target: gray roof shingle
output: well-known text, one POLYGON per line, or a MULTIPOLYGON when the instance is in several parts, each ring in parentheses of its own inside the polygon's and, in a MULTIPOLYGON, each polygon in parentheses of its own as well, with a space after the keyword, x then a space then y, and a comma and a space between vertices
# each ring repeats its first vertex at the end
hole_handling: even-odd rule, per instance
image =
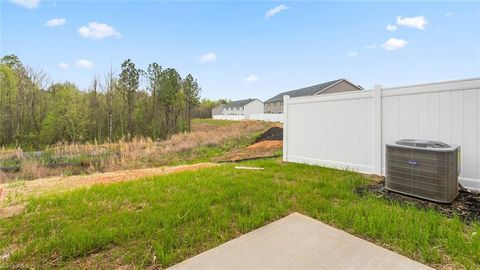
POLYGON ((256 99, 247 99, 243 100, 233 101, 229 103, 224 105, 224 108, 231 108, 238 107, 242 107, 255 100, 256 99))
POLYGON ((283 96, 285 95, 289 95, 290 97, 311 96, 312 96, 321 91, 345 79, 337 79, 339 80, 335 80, 312 86, 299 89, 285 92, 279 94, 265 101, 265 103, 270 102, 279 101, 283 101, 283 96))

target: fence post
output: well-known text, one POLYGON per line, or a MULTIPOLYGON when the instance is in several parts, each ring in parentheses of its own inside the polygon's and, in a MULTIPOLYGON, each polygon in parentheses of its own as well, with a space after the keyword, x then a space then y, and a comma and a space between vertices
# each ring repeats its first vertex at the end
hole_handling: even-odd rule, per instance
POLYGON ((284 117, 283 126, 283 161, 288 161, 288 105, 289 95, 284 95, 283 98, 283 119, 284 117))
POLYGON ((383 161, 382 157, 383 153, 382 130, 382 85, 375 85, 374 88, 374 116, 373 114, 374 120, 374 174, 382 175, 383 165, 383 161))

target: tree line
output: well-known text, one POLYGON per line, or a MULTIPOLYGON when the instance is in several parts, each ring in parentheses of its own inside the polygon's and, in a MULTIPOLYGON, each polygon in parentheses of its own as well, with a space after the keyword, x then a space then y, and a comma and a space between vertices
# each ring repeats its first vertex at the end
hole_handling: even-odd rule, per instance
POLYGON ((62 141, 75 143, 80 142, 111 142, 123 138, 129 140, 136 136, 149 137, 155 140, 164 139, 179 132, 187 132, 191 130, 191 120, 200 103, 201 87, 190 73, 184 78, 173 68, 164 69, 157 63, 149 64, 146 70, 139 69, 129 58, 122 63, 119 74, 115 74, 112 70, 102 77, 96 76, 87 90, 82 92, 75 84, 69 82, 59 83, 49 83, 47 75, 22 64, 19 58, 13 54, 0 58, 0 146, 20 146, 28 148, 36 148, 62 141), (146 85, 141 88, 141 81, 146 85))

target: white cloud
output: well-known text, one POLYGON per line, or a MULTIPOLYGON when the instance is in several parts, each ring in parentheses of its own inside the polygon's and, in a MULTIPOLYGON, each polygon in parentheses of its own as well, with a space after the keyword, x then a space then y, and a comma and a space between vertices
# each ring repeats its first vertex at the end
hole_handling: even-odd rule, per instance
POLYGON ((348 56, 352 57, 356 57, 358 54, 358 52, 356 51, 349 51, 348 54, 348 56))
POLYGON ((63 70, 67 70, 71 67, 66 63, 61 62, 60 64, 59 62, 59 68, 63 70))
POLYGON ((398 26, 389 24, 387 24, 386 29, 388 31, 392 32, 397 30, 398 28, 398 26))
POLYGON ((101 39, 109 37, 121 38, 121 34, 113 27, 103 23, 94 22, 90 22, 87 26, 83 26, 78 29, 78 32, 82 37, 94 39, 101 39))
POLYGON ((365 48, 368 49, 375 49, 377 46, 377 44, 368 44, 370 45, 366 45, 365 48))
POLYGON ((281 4, 269 10, 265 13, 265 18, 268 19, 281 12, 288 9, 288 7, 282 4, 281 4))
POLYGON ((53 27, 60 26, 66 23, 66 19, 62 18, 56 18, 48 20, 45 24, 45 26, 49 27, 53 27))
POLYGON ((78 68, 81 68, 88 69, 94 66, 94 63, 88 60, 82 59, 75 62, 75 66, 78 68))
POLYGON ((40 0, 11 0, 9 1, 20 6, 24 7, 28 9, 32 9, 36 8, 40 4, 40 0))
POLYGON ((407 41, 401 39, 391 38, 390 38, 384 44, 380 45, 387 50, 394 50, 402 48, 407 45, 407 41))
POLYGON ((453 16, 455 14, 453 12, 449 11, 444 15, 447 17, 453 16))
POLYGON ((201 62, 210 62, 216 60, 217 58, 216 54, 212 52, 208 52, 210 53, 203 54, 199 59, 201 62))
POLYGON ((258 82, 259 80, 255 75, 251 75, 244 79, 245 82, 251 83, 258 82))
POLYGON ((425 29, 425 25, 429 23, 428 22, 425 18, 424 16, 420 16, 408 18, 408 17, 397 16, 397 24, 400 25, 418 29, 423 30, 425 29))

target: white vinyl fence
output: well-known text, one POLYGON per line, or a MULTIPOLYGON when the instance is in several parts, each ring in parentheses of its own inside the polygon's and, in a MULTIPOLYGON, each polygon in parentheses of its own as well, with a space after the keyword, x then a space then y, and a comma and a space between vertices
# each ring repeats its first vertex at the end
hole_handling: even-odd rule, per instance
POLYGON ((235 120, 233 121, 245 120, 245 119, 244 115, 213 115, 212 117, 213 119, 222 120, 235 120))
POLYGON ((271 122, 283 122, 284 115, 282 114, 251 114, 246 116, 244 115, 213 115, 212 119, 229 120, 257 120, 271 122))
POLYGON ((282 114, 252 114, 248 116, 249 121, 250 120, 258 120, 270 122, 283 122, 284 120, 284 115, 282 114))
POLYGON ((305 163, 352 170, 381 175, 385 173, 385 144, 408 138, 435 140, 461 146, 461 160, 462 168, 460 180, 465 187, 480 190, 480 78, 383 89, 377 85, 374 90, 294 98, 284 97, 284 144, 283 148, 285 161, 305 163))

